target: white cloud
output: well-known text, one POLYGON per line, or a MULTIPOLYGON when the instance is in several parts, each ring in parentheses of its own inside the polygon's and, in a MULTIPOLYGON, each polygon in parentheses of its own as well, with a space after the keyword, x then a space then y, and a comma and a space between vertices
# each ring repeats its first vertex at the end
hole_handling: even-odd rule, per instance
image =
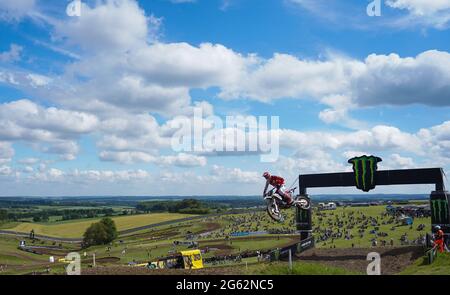
POLYGON ((118 51, 123 52, 132 48, 145 45, 148 35, 148 20, 145 14, 136 1, 128 0, 107 0, 98 2, 96 6, 92 8, 83 2, 82 7, 82 12, 80 16, 71 18, 67 21, 61 22, 55 26, 56 36, 67 40, 68 44, 73 44, 79 46, 84 50, 105 52, 118 51))
POLYGON ((326 59, 302 59, 292 55, 277 53, 267 60, 254 54, 243 55, 219 44, 204 43, 196 46, 185 43, 172 43, 152 42, 148 40, 148 28, 156 26, 149 23, 149 18, 136 2, 131 0, 99 1, 94 7, 85 7, 86 11, 80 18, 72 18, 54 27, 55 34, 70 44, 84 49, 81 59, 67 66, 64 75, 55 80, 50 77, 31 76, 24 73, 0 73, 0 80, 10 84, 28 85, 29 90, 68 108, 97 113, 108 113, 126 111, 136 113, 149 112, 158 113, 166 117, 188 112, 192 105, 190 90, 197 88, 219 87, 219 97, 226 99, 248 98, 265 102, 283 98, 315 100, 327 106, 318 116, 327 123, 339 123, 355 128, 361 123, 350 118, 352 109, 362 106, 370 106, 390 104, 399 105, 418 103, 428 105, 448 105, 450 101, 450 53, 443 51, 426 51, 414 57, 401 57, 396 54, 384 55, 373 54, 362 60, 330 54, 326 59))
POLYGON ((46 170, 37 172, 27 177, 28 180, 43 182, 57 182, 69 184, 72 183, 98 183, 107 182, 105 183, 123 182, 144 181, 150 179, 150 173, 144 170, 119 170, 115 171, 107 170, 80 170, 76 169, 71 171, 66 172, 55 168, 51 168, 46 170))
POLYGON ((40 150, 46 152, 59 154, 68 159, 73 159, 78 152, 78 146, 74 140, 79 136, 83 134, 87 134, 95 130, 99 120, 95 116, 84 113, 64 110, 53 107, 48 108, 44 108, 29 100, 20 100, 7 103, 0 104, 0 139, 4 141, 24 141, 37 145, 40 150))
POLYGON ((28 80, 30 84, 30 86, 35 88, 38 87, 42 87, 47 85, 52 82, 52 79, 46 76, 37 74, 29 73, 26 77, 28 80))
POLYGON ((141 163, 147 163, 151 162, 155 160, 155 157, 145 152, 133 151, 102 151, 99 155, 100 159, 104 161, 108 161, 119 162, 124 164, 141 163))
POLYGON ((220 96, 224 98, 233 98, 246 97, 262 101, 268 101, 279 98, 320 98, 330 94, 341 93, 349 88, 350 78, 356 74, 359 68, 362 68, 361 63, 352 60, 332 59, 326 61, 314 60, 303 60, 291 55, 283 54, 276 54, 271 58, 266 60, 260 59, 258 65, 247 68, 245 75, 232 84, 223 86, 220 96))
POLYGON ((60 155, 60 159, 62 160, 69 161, 74 160, 79 152, 79 147, 77 142, 73 141, 62 141, 54 143, 53 143, 49 146, 45 146, 40 148, 43 152, 47 153, 60 155))
POLYGON ((221 166, 217 165, 213 165, 210 170, 210 174, 216 182, 235 183, 256 183, 261 182, 261 177, 258 172, 250 171, 244 171, 239 168, 228 168, 221 166))
POLYGON ((439 29, 443 29, 447 27, 450 21, 450 2, 447 0, 387 0, 386 3, 389 6, 396 9, 407 10, 409 14, 407 17, 402 19, 401 22, 408 25, 413 25, 417 24, 431 26, 435 27, 439 29))
MULTIPOLYGON (((347 158, 357 155, 383 153, 391 151, 397 154, 401 154, 405 152, 429 159, 433 161, 445 166, 449 162, 450 132, 450 122, 445 122, 442 124, 428 128, 424 128, 415 133, 411 133, 405 132, 393 126, 379 125, 369 129, 362 129, 358 131, 346 132, 302 132, 294 130, 280 130, 281 147, 302 151, 341 151, 341 154, 347 158)), ((399 160, 398 156, 395 160, 399 160)), ((310 156, 314 158, 317 156, 310 156)))
POLYGON ((22 171, 25 173, 32 173, 34 171, 33 167, 29 166, 25 166, 27 167, 24 167, 22 171))
POLYGON ((0 166, 0 176, 8 176, 12 175, 13 171, 11 167, 4 165, 2 166, 0 166))
POLYGON ((158 159, 157 160, 157 164, 171 166, 188 167, 204 166, 208 163, 206 158, 202 156, 198 156, 184 153, 180 153, 175 156, 162 156, 158 159))
POLYGON ((21 57, 21 53, 23 49, 24 48, 20 46, 15 44, 11 44, 10 47, 11 48, 7 51, 3 52, 0 53, 0 62, 4 62, 6 63, 19 61, 21 57))
POLYGON ((354 100, 360 105, 379 105, 383 104, 402 105, 417 103, 436 106, 446 106, 450 105, 450 53, 441 51, 431 50, 422 53, 415 57, 400 58, 397 54, 383 55, 377 55, 373 54, 367 57, 364 70, 353 82, 354 100))
POLYGON ((388 168, 385 163, 389 163, 388 164, 391 168, 392 169, 405 169, 418 168, 418 166, 411 157, 404 157, 398 154, 392 154, 387 161, 380 163, 380 167, 384 168, 388 168))
POLYGON ((0 20, 13 21, 17 21, 27 15, 35 9, 36 0, 2 0, 0 3, 0 20))
POLYGON ((160 166, 167 166, 190 167, 205 166, 207 162, 206 158, 202 156, 198 156, 184 153, 180 153, 175 155, 165 156, 155 156, 145 152, 133 151, 101 151, 100 154, 100 159, 104 161, 110 161, 117 162, 125 164, 142 163, 153 163, 160 166))
POLYGON ((445 10, 450 9, 450 2, 446 0, 389 0, 385 2, 393 8, 406 9, 417 15, 422 15, 433 14, 445 10))
POLYGON ((33 165, 38 163, 39 161, 40 163, 40 159, 36 158, 23 158, 25 159, 21 159, 17 161, 19 164, 28 165, 33 165))
POLYGON ((98 123, 98 119, 94 116, 89 114, 59 109, 54 107, 44 108, 29 100, 25 99, 2 104, 0 106, 0 122, 1 126, 16 127, 12 129, 0 131, 0 137, 7 137, 7 134, 11 134, 12 137, 24 138, 28 137, 33 138, 33 131, 41 131, 45 133, 48 138, 56 137, 56 133, 73 135, 78 134, 88 133, 94 130, 98 123))
POLYGON ((0 140, 0 164, 2 164, 10 162, 15 153, 11 143, 7 142, 1 142, 0 140))

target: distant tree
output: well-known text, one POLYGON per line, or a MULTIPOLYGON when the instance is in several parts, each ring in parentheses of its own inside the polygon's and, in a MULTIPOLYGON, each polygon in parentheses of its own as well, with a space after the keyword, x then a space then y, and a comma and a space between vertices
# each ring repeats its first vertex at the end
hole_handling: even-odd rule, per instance
POLYGON ((102 245, 107 244, 113 241, 118 235, 117 229, 115 224, 113 220, 109 218, 103 218, 100 222, 94 223, 86 230, 84 234, 83 245, 87 247, 94 245, 102 245))
POLYGON ((85 231, 84 236, 83 243, 86 247, 87 246, 106 244, 107 242, 107 233, 103 224, 99 223, 94 223, 85 231))
POLYGON ((117 228, 114 221, 110 218, 104 218, 99 222, 104 225, 106 233, 107 233, 107 243, 111 242, 112 241, 117 238, 118 234, 117 228))

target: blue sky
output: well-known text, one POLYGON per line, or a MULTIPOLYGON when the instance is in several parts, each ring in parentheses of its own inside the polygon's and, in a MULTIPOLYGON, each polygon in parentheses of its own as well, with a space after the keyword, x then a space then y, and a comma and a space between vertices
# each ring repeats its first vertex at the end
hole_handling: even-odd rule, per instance
MULTIPOLYGON (((379 169, 395 169, 419 167, 450 167, 450 2, 435 0, 381 0, 381 17, 368 17, 366 7, 372 1, 350 0, 207 0, 186 1, 157 0, 145 1, 123 0, 81 1, 80 16, 67 16, 66 7, 71 1, 5 0, 0 6, 0 195, 151 195, 258 194, 263 186, 262 172, 267 170, 285 177, 290 185, 298 174, 342 171, 352 169, 346 160, 356 155, 373 154, 384 158, 379 169), (280 156, 272 163, 261 162, 261 152, 227 152, 223 153, 176 151, 171 144, 175 130, 173 124, 193 120, 194 109, 203 110, 202 124, 206 124, 209 114, 223 119, 227 116, 279 116, 280 127, 275 130, 279 137, 280 156)), ((378 188, 377 193, 428 193, 430 186, 378 188)), ((358 193, 353 189, 323 189, 316 193, 358 193)))

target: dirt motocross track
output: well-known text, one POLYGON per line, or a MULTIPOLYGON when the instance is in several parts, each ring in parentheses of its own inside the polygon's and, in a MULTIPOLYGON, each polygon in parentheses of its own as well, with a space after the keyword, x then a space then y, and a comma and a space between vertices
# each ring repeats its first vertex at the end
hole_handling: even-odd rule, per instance
MULTIPOLYGON (((355 272, 359 272, 365 275, 367 267, 370 262, 366 260, 368 252, 378 252, 381 256, 381 274, 386 275, 391 275, 399 273, 416 260, 424 255, 422 247, 402 247, 400 248, 376 248, 332 249, 312 249, 295 256, 296 260, 305 262, 318 263, 331 266, 343 268, 355 272)), ((101 267, 86 269, 83 271, 83 275, 189 275, 235 275, 244 274, 243 268, 237 267, 223 267, 207 268, 199 270, 149 270, 145 268, 138 268, 122 266, 116 266, 114 267, 101 267)))
POLYGON ((298 255, 296 255, 296 259, 306 262, 314 262, 347 269, 353 271, 365 273, 368 265, 371 261, 367 261, 367 254, 371 252, 378 252, 381 256, 381 274, 386 275, 390 275, 399 273, 416 260, 424 255, 423 248, 415 246, 410 247, 392 248, 365 248, 331 249, 312 249, 298 255))

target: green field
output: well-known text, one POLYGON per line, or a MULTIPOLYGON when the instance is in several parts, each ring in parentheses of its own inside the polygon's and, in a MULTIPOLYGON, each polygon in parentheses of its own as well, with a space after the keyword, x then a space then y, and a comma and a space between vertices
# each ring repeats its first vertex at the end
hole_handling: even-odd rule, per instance
MULTIPOLYGON (((99 221, 100 217, 95 219, 78 220, 56 223, 43 224, 33 223, 20 223, 8 229, 9 230, 20 232, 27 233, 34 229, 35 234, 63 238, 81 238, 86 229, 93 223, 99 221)), ((195 215, 170 213, 156 213, 154 214, 147 214, 127 216, 113 217, 112 218, 115 222, 118 230, 120 231, 157 223, 190 217, 195 215)))

